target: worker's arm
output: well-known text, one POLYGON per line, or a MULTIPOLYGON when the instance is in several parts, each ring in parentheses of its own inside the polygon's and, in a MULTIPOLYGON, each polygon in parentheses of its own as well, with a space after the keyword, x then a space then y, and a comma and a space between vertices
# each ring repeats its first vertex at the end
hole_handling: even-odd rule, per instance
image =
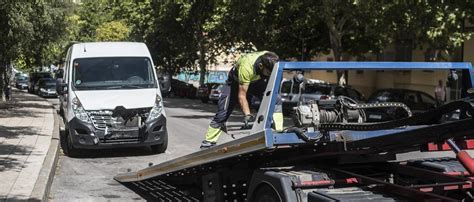
POLYGON ((250 114, 250 110, 248 104, 247 97, 247 93, 249 85, 247 84, 240 84, 239 87, 238 99, 242 110, 245 116, 250 114))

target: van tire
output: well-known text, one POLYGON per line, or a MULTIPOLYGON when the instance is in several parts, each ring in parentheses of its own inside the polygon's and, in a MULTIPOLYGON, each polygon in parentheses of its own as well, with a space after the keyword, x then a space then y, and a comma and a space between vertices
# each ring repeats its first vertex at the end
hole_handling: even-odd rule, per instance
POLYGON ((66 125, 65 130, 65 131, 60 134, 60 142, 63 152, 66 156, 73 157, 77 157, 79 153, 77 149, 73 147, 71 139, 70 140, 68 129, 66 125))
POLYGON ((156 154, 163 153, 167 150, 168 142, 168 135, 166 132, 163 137, 163 143, 161 144, 154 145, 150 146, 150 148, 153 154, 156 154))

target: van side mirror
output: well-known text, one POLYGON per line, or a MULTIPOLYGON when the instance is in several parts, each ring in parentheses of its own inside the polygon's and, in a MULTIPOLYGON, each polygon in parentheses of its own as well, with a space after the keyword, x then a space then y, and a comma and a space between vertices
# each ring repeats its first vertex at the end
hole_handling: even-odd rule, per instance
POLYGON ((67 83, 64 83, 64 82, 62 78, 60 78, 56 80, 56 93, 57 91, 58 95, 62 95, 66 93, 67 93, 67 83))

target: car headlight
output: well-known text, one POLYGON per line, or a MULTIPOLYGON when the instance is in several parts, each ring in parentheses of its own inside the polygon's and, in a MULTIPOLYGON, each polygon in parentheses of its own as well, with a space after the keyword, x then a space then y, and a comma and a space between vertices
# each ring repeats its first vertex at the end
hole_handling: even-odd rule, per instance
POLYGON ((155 103, 154 105, 150 111, 147 120, 147 122, 151 121, 158 118, 162 113, 163 109, 162 101, 161 97, 157 96, 156 97, 155 103))
POLYGON ((44 93, 48 91, 47 90, 43 88, 40 88, 40 91, 44 93))
POLYGON ((74 97, 72 101, 72 107, 74 115, 80 120, 83 121, 87 123, 91 123, 91 121, 88 115, 84 109, 82 105, 78 99, 77 97, 74 97))

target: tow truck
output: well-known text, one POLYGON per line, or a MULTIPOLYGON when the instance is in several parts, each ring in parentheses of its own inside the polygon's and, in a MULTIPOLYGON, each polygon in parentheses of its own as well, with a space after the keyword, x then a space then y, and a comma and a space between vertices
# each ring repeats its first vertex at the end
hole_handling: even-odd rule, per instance
MULTIPOLYGON (((473 201, 474 161, 465 150, 473 148, 474 122, 472 115, 474 111, 474 71, 470 63, 379 62, 278 62, 275 67, 271 76, 255 121, 249 133, 226 143, 136 171, 118 174, 114 178, 125 186, 135 191, 148 200, 160 201, 461 201, 473 201), (295 109, 290 125, 285 125, 284 130, 275 130, 276 123, 272 117, 278 107, 280 85, 285 71, 296 72, 305 72, 314 70, 330 70, 419 71, 434 71, 441 70, 449 72, 451 77, 459 78, 461 98, 422 113, 412 114, 404 103, 359 103, 346 97, 328 100, 301 100, 295 109), (406 110, 407 117, 384 122, 369 123, 365 122, 365 109, 386 107, 406 110), (397 160, 397 154, 422 150, 451 150, 456 158, 446 156, 419 159, 397 160)), ((304 83, 306 75, 299 73, 292 78, 295 82, 304 83)))

